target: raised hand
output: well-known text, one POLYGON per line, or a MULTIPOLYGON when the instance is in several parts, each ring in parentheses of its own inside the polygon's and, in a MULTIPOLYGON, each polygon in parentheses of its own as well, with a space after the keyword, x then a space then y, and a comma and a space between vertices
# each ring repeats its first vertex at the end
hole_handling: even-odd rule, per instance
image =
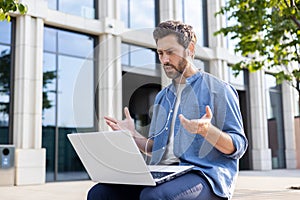
POLYGON ((114 130, 127 130, 134 134, 135 130, 134 120, 131 118, 130 113, 127 107, 124 108, 125 119, 123 120, 117 120, 111 117, 105 116, 104 118, 106 122, 106 124, 112 128, 114 130))
POLYGON ((180 121, 182 125, 185 129, 191 133, 200 134, 205 137, 211 124, 212 114, 212 112, 209 106, 206 106, 206 114, 204 115, 199 119, 192 119, 190 120, 186 118, 181 114, 179 115, 180 121))

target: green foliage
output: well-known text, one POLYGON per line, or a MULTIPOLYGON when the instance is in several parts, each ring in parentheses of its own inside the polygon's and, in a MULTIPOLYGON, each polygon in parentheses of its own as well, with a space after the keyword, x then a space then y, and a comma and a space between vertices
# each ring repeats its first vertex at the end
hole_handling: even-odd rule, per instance
MULTIPOLYGON (((0 52, 0 95, 7 96, 11 95, 10 94, 11 86, 10 87, 11 73, 10 71, 11 67, 11 54, 9 50, 5 50, 0 52)), ((43 110, 51 108, 53 106, 51 101, 48 96, 51 93, 55 93, 55 91, 47 89, 50 83, 51 85, 56 78, 56 72, 54 71, 48 71, 43 73, 43 101, 42 108, 43 110)), ((0 101, 0 113, 4 114, 2 113, 8 114, 9 112, 9 103, 8 103, 4 101, 0 101)))
POLYGON ((284 79, 288 81, 300 92, 297 86, 300 82, 300 24, 300 0, 228 0, 227 2, 216 15, 226 15, 229 20, 233 20, 236 22, 234 25, 222 28, 214 34, 218 34, 231 35, 230 39, 238 39, 238 43, 235 47, 235 51, 246 57, 246 59, 232 66, 237 75, 242 69, 247 69, 251 72, 263 69, 273 72, 274 77, 276 77, 277 83, 281 83, 284 79), (291 62, 297 63, 296 67, 291 67, 291 62))
POLYGON ((27 11, 27 7, 19 2, 18 0, 0 0, 0 21, 2 21, 7 20, 9 23, 10 19, 11 21, 10 12, 14 12, 19 11, 20 14, 25 14, 27 11))

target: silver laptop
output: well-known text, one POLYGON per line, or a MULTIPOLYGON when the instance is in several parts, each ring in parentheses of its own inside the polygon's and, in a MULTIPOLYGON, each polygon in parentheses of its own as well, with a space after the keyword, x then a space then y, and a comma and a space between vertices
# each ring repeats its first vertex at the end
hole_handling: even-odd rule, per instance
POLYGON ((92 180, 96 182, 116 184, 122 184, 143 185, 154 186, 156 185, 172 179, 185 173, 191 170, 195 166, 175 166, 153 165, 147 165, 132 136, 127 131, 107 131, 105 132, 80 133, 68 134, 68 137, 75 150, 92 180), (159 177, 152 177, 157 176, 159 177))

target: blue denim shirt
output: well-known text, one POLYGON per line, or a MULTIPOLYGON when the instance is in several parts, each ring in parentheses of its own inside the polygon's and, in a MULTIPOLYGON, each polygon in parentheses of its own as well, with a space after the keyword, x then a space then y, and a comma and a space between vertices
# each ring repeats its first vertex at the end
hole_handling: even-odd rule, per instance
MULTIPOLYGON (((244 133, 241 114, 239 107, 237 92, 231 85, 222 81, 207 73, 200 71, 186 79, 186 86, 182 92, 181 99, 175 123, 174 132, 174 155, 180 159, 180 165, 195 165, 194 169, 203 174, 211 185, 216 195, 227 198, 231 198, 233 193, 238 172, 238 161, 244 153, 247 147, 248 143, 244 133), (178 115, 182 114, 189 119, 200 119, 205 113, 205 108, 208 104, 213 112, 212 124, 231 136, 236 150, 233 154, 227 155, 221 152, 208 142, 199 134, 191 134, 182 127, 179 120, 178 115)), ((176 89, 173 83, 158 93, 155 100, 150 128, 149 137, 154 141, 152 152, 152 156, 150 164, 154 165, 159 163, 163 156, 167 145, 171 123, 173 116, 173 111, 176 100, 176 89)))

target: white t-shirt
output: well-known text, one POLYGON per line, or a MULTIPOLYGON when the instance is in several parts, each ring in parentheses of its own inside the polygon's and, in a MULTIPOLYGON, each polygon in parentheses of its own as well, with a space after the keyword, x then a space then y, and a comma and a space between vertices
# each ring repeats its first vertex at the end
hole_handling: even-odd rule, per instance
POLYGON ((176 84, 177 95, 173 116, 171 124, 170 132, 169 136, 168 141, 164 155, 160 163, 160 164, 165 165, 169 165, 177 162, 178 164, 179 160, 176 156, 175 156, 173 151, 174 143, 174 130, 175 122, 178 110, 178 108, 180 103, 181 97, 182 92, 185 87, 186 84, 178 84, 177 86, 176 84))

